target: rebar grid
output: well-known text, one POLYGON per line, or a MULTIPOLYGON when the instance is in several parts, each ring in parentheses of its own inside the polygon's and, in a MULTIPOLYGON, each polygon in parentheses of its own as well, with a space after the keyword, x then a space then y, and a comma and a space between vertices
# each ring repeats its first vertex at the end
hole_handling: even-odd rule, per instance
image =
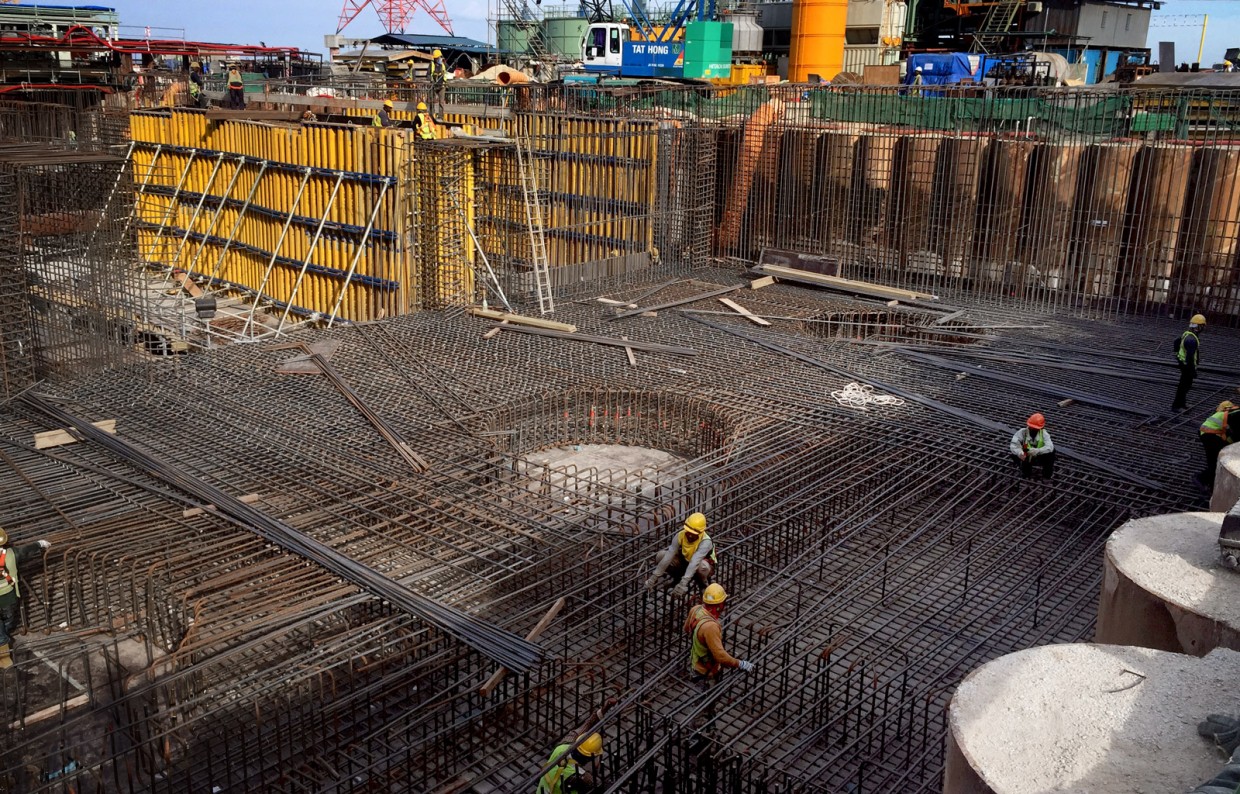
MULTIPOLYGON (((973 666, 1010 650, 1091 635, 1102 539, 1126 518, 1185 506, 1181 440, 1163 426, 1086 405, 1047 411, 1042 394, 1004 383, 983 386, 874 342, 923 347, 927 314, 780 285, 732 297, 775 324, 759 331, 742 318, 714 320, 1014 426, 1033 404, 1046 411, 1056 442, 1094 450, 1124 466, 1134 443, 1144 450, 1140 473, 1169 487, 1163 494, 1066 460, 1055 484, 1018 482, 1006 460, 1006 437, 915 404, 860 412, 827 402, 843 379, 670 311, 615 321, 598 302, 560 310, 584 332, 692 346, 697 357, 640 352, 633 368, 620 350, 506 333, 483 341, 486 324, 452 310, 299 336, 342 343, 331 364, 432 466, 424 475, 412 471, 322 377, 272 372, 289 354, 246 345, 159 363, 158 372, 117 371, 58 387, 70 411, 88 419, 117 418, 120 434, 233 495, 258 494, 258 508, 422 593, 522 634, 561 596, 569 605, 540 641, 550 658, 535 674, 507 677, 489 699, 476 691, 495 666, 459 643, 229 526, 211 512, 180 519, 191 504, 85 443, 36 453, 28 434, 47 427, 13 402, 1 412, 4 491, 14 494, 20 538, 47 535, 55 544, 27 606, 27 625, 48 653, 71 654, 64 630, 115 632, 148 648, 147 674, 100 678, 118 689, 9 738, 4 774, 16 781, 27 765, 47 773, 76 761, 79 790, 446 790, 528 788, 549 748, 607 695, 628 702, 607 717, 606 785, 635 793, 672 780, 682 790, 936 790, 942 762, 943 710, 955 682, 973 666), (721 551, 719 577, 731 594, 726 644, 760 669, 701 694, 681 678, 687 652, 680 626, 688 604, 641 588, 653 558, 687 511, 704 508, 721 551), (531 484, 526 454, 551 447, 602 443, 661 448, 683 459, 647 481, 565 469, 531 484), (814 319, 864 318, 823 338, 814 319), (868 333, 873 312, 884 312, 881 336, 868 333)), ((969 310, 935 356, 1042 354, 1061 383, 1158 410, 1174 384, 1123 377, 1116 356, 1149 353, 1173 326, 1142 328, 969 310), (1047 326, 1025 330, 986 330, 993 325, 1047 326), (1055 369, 1066 358, 1091 370, 1055 369)), ((619 282, 610 299, 648 305, 697 295, 733 277, 708 271, 692 282, 619 282)), ((0 677, 12 720, 57 698, 18 698, 0 677)), ((1206 339, 1217 366, 1233 366, 1225 330, 1206 339)), ((18 669, 28 676, 40 667, 18 645, 18 669)), ((55 780, 30 780, 30 790, 52 790, 55 780)), ((715 310, 713 299, 684 308, 715 310)))

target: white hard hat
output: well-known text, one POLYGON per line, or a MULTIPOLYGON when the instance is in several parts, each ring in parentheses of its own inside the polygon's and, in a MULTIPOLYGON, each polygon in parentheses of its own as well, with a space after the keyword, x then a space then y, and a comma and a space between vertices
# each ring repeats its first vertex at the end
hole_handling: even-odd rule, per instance
POLYGON ((915 68, 916 73, 917 72, 919 72, 923 71, 923 67, 919 66, 915 68))

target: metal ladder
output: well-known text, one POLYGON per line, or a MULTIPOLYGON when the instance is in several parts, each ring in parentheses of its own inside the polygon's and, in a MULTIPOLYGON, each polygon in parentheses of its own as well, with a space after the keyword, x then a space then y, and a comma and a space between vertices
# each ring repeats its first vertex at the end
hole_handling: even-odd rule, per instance
POLYGON ((516 119, 515 137, 518 165, 528 230, 530 235, 531 257, 536 292, 540 314, 545 315, 552 313, 554 309, 542 209, 539 193, 535 159, 532 138, 522 126, 522 119, 516 119))
POLYGON ((1020 8, 1026 0, 1000 0, 989 8, 980 26, 973 34, 974 40, 969 52, 976 53, 989 53, 991 48, 998 44, 1010 29, 1020 8))

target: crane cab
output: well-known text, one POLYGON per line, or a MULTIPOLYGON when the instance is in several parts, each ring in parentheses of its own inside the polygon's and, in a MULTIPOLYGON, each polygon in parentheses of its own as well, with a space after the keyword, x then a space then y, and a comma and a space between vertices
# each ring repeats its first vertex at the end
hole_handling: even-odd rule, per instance
POLYGON ((582 46, 582 61, 585 68, 589 71, 620 74, 623 64, 623 55, 629 40, 630 33, 628 24, 599 22, 589 25, 585 33, 582 46))

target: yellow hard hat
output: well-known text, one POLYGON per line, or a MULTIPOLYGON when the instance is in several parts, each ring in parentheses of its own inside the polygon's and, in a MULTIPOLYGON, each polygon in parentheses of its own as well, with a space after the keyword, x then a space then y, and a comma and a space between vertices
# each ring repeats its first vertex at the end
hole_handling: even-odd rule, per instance
POLYGON ((7 531, 0 527, 0 546, 4 546, 8 544, 8 539, 7 531))
POLYGON ((1195 325, 1199 325, 1203 326, 1206 325, 1206 318, 1201 314, 1194 314, 1190 319, 1190 324, 1195 325))
POLYGON ((425 111, 428 109, 425 102, 419 102, 417 105, 417 111, 425 111))
POLYGON ((392 108, 395 106, 394 105, 391 99, 383 101, 383 106, 386 108, 392 108))
POLYGON ((1228 400, 1224 400, 1218 404, 1216 411, 1226 411, 1234 409, 1236 407, 1235 404, 1228 400))
POLYGON ((193 69, 201 68, 201 63, 197 61, 195 61, 190 63, 190 68, 193 69))
POLYGON ((684 528, 691 531, 699 533, 704 532, 706 528, 706 518, 704 514, 700 512, 695 512, 688 517, 684 524, 684 528))
POLYGON ((587 757, 595 757, 601 755, 603 743, 600 733, 593 733, 582 741, 577 748, 578 752, 587 757))
POLYGON ((714 605, 722 604, 727 599, 727 594, 723 587, 717 583, 711 583, 705 590, 703 594, 703 602, 707 604, 714 605))
POLYGON ((438 49, 434 49, 432 53, 432 57, 437 58, 442 57, 442 52, 438 49))

